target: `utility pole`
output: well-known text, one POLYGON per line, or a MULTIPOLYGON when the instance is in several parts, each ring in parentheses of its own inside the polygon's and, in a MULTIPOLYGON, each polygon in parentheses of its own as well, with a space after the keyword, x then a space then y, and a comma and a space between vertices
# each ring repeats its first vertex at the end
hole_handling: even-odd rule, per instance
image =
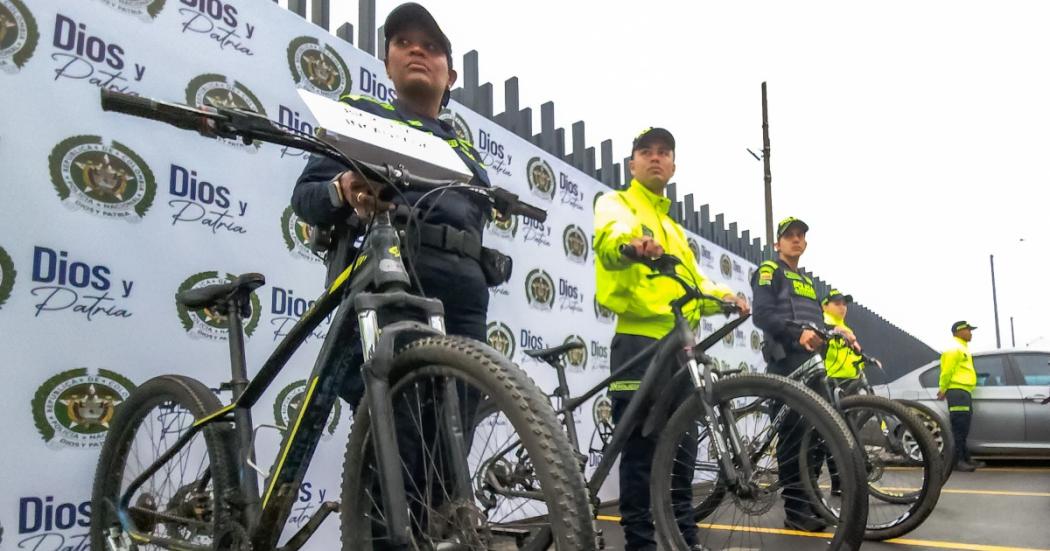
POLYGON ((996 289, 994 263, 994 255, 990 255, 991 277, 992 283, 993 303, 993 307, 995 322, 996 344, 996 348, 1001 348, 1000 332, 996 289))
POLYGON ((1016 348, 1015 334, 1014 329, 1014 318, 1012 315, 1010 318, 1011 340, 1011 346, 1012 348, 1016 348))
POLYGON ((762 118, 763 140, 764 185, 765 203, 766 239, 768 246, 772 248, 774 243, 773 236, 773 226, 772 203, 771 181, 770 146, 768 116, 767 95, 767 87, 766 82, 762 82, 761 86, 762 98, 762 118))

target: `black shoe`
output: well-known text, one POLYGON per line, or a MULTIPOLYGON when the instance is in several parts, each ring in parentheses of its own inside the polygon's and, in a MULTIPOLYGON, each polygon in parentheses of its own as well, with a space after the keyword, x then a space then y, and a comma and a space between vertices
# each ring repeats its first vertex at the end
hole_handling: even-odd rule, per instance
POLYGON ((953 470, 959 472, 974 472, 977 467, 969 462, 963 461, 959 461, 954 464, 953 470))
POLYGON ((810 532, 820 532, 826 529, 828 525, 823 520, 813 516, 794 513, 788 513, 785 518, 784 522, 784 526, 789 529, 810 532))
POLYGON ((987 468, 987 464, 985 462, 977 460, 972 460, 968 461, 968 462, 977 469, 987 468))

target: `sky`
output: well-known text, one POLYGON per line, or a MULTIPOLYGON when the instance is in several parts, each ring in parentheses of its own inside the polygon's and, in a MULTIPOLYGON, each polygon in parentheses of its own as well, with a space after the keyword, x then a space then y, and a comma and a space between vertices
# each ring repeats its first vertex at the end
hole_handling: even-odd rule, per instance
MULTIPOLYGON (((553 99, 557 125, 568 129, 574 121, 586 121, 589 147, 612 138, 617 160, 629 155, 629 139, 648 126, 664 126, 676 134, 678 187, 756 235, 764 235, 763 165, 746 151, 762 148, 760 82, 768 81, 774 220, 795 215, 810 224, 809 246, 801 265, 939 351, 950 342, 950 323, 964 319, 979 327, 970 346, 976 351, 996 347, 989 256, 994 254, 1002 345, 1011 345, 1010 317, 1014 319, 1017 348, 1050 349, 1050 296, 1037 290, 1038 275, 1048 273, 1047 171, 1050 119, 1048 56, 1050 4, 1035 2, 812 2, 532 1, 423 0, 451 40, 457 66, 467 51, 479 51, 481 81, 494 83, 496 112, 502 111, 504 79, 519 76, 522 107, 533 107, 538 129, 539 104, 553 99)), ((357 1, 333 0, 333 29, 346 20, 357 26, 357 1)), ((399 1, 377 0, 377 16, 380 22, 399 1)))

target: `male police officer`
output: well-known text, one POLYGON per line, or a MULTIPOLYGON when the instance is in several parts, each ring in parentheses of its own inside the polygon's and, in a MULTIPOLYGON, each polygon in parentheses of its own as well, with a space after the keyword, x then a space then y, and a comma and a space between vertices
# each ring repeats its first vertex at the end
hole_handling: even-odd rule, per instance
MULTIPOLYGON (((811 278, 799 270, 798 263, 807 246, 806 236, 809 226, 804 222, 792 216, 779 222, 775 247, 778 253, 777 259, 764 262, 760 265, 751 282, 754 294, 754 324, 764 332, 763 354, 770 373, 787 376, 821 349, 825 343, 816 332, 789 324, 790 321, 810 322, 820 327, 823 323, 823 316, 811 278)), ((777 453, 780 481, 783 486, 782 496, 785 501, 785 524, 788 528, 810 531, 821 531, 826 525, 815 514, 801 485, 799 466, 799 450, 802 434, 799 430, 785 430, 778 436, 777 453)))
POLYGON ((825 366, 827 375, 836 384, 842 386, 859 377, 859 369, 863 369, 862 358, 858 353, 861 348, 851 328, 846 325, 845 320, 849 305, 853 300, 852 295, 845 295, 836 289, 832 289, 821 301, 824 317, 824 323, 830 329, 843 336, 846 342, 836 339, 828 343, 825 355, 825 366))
MULTIPOLYGON (((457 75, 453 68, 450 42, 429 12, 417 3, 406 3, 395 8, 388 16, 384 25, 387 48, 385 66, 398 95, 391 105, 363 96, 345 96, 341 101, 378 116, 403 122, 409 126, 445 139, 474 174, 471 184, 489 186, 489 178, 471 144, 457 137, 452 127, 437 118, 448 97, 457 75)), ((423 292, 444 302, 447 333, 485 341, 487 310, 489 295, 479 260, 483 227, 488 213, 461 193, 451 192, 432 196, 421 204, 419 211, 430 211, 420 231, 421 246, 412 260, 423 292)), ((358 174, 327 158, 312 155, 298 180, 292 196, 293 209, 302 220, 313 225, 328 226, 345 221, 354 212, 365 219, 377 210, 394 208, 377 198, 373 185, 358 174), (333 205, 330 197, 333 191, 344 201, 340 206, 333 205)), ((357 352, 348 367, 353 370, 342 395, 355 407, 364 392, 359 367, 362 361, 358 339, 353 339, 357 352)), ((399 204, 416 202, 422 193, 408 191, 393 200, 399 204)))
POLYGON ((968 343, 972 340, 972 330, 977 328, 964 321, 958 321, 951 326, 953 337, 953 346, 943 352, 941 356, 938 400, 948 400, 949 414, 955 445, 954 471, 971 472, 984 465, 972 461, 967 445, 967 440, 972 418, 972 393, 977 383, 977 376, 968 343))
MULTIPOLYGON (((663 193, 675 170, 675 140, 668 130, 650 127, 634 139, 629 165, 633 178, 627 189, 603 195, 595 205, 595 225, 594 248, 597 259, 597 301, 618 315, 616 332, 612 340, 610 364, 613 372, 648 346, 671 331, 675 322, 669 304, 683 293, 678 283, 666 278, 648 278, 650 270, 623 257, 620 250, 621 245, 630 244, 638 256, 656 258, 669 253, 683 261, 677 269, 686 281, 696 282, 702 292, 738 304, 745 313, 749 310, 746 301, 737 297, 728 287, 717 285, 700 274, 683 229, 667 215, 671 202, 663 193)), ((626 550, 656 550, 650 504, 649 480, 656 436, 642 437, 640 426, 629 437, 620 460, 619 470, 621 523, 625 528, 626 550)), ((650 358, 646 358, 610 385, 614 422, 618 422, 639 385, 650 358)), ((690 544, 698 550, 696 522, 682 518, 679 527, 690 544)), ((687 313, 695 323, 699 317, 699 305, 693 302, 687 313)))

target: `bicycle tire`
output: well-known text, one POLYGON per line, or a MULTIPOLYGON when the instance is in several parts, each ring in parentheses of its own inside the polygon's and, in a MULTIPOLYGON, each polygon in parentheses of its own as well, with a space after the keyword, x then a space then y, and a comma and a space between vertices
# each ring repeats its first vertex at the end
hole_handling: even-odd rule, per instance
MULTIPOLYGON (((149 416, 158 406, 170 404, 185 409, 195 421, 219 409, 221 404, 215 395, 203 384, 192 378, 176 375, 164 375, 150 379, 132 391, 128 398, 117 407, 106 438, 101 449, 93 485, 91 502, 92 510, 89 538, 91 549, 108 549, 106 538, 111 527, 120 527, 115 516, 115 504, 121 492, 125 469, 136 438, 143 426, 149 416)), ((210 479, 210 518, 211 538, 225 542, 244 535, 230 526, 231 515, 224 505, 216 506, 216 496, 224 496, 237 488, 229 447, 232 437, 229 423, 214 423, 201 430, 208 461, 207 475, 210 479)), ((148 508, 149 500, 153 500, 153 509, 163 512, 178 510, 180 500, 188 500, 190 484, 184 484, 164 503, 158 503, 155 494, 164 489, 164 484, 159 491, 148 483, 141 490, 133 505, 140 508, 148 508)), ((165 532, 179 526, 176 522, 166 523, 153 519, 154 529, 163 524, 165 532)), ((171 419, 165 419, 164 430, 171 429, 171 419)), ((148 523, 150 515, 140 516, 140 522, 148 523)), ((129 549, 138 549, 138 545, 131 540, 129 549)), ((155 433, 150 433, 151 440, 156 443, 155 433)), ((128 515, 135 523, 135 513, 128 515)), ((174 456, 165 465, 175 461, 174 456)))
MULTIPOLYGON (((857 445, 841 418, 814 392, 785 377, 767 374, 738 374, 719 380, 712 388, 716 403, 731 403, 734 398, 745 396, 764 396, 786 405, 803 417, 817 430, 828 437, 828 445, 836 456, 852 458, 842 470, 843 491, 842 518, 828 542, 827 550, 836 551, 856 551, 861 545, 866 516, 866 494, 863 488, 863 469, 855 450, 857 445)), ((692 396, 676 410, 660 434, 654 453, 651 483, 651 501, 658 544, 664 549, 683 551, 690 549, 678 526, 678 520, 673 510, 671 481, 678 445, 704 415, 699 398, 692 396)), ((739 532, 761 534, 766 531, 761 528, 746 527, 739 532)), ((708 530, 733 530, 736 526, 730 527, 707 526, 708 530)), ((724 488, 722 495, 731 496, 732 491, 724 488)), ((723 475, 719 472, 719 482, 715 483, 717 488, 723 475)), ((733 549, 743 544, 729 544, 733 549)))
MULTIPOLYGON (((566 435, 562 430, 548 400, 524 372, 492 348, 482 343, 464 338, 447 336, 419 339, 402 348, 395 357, 391 377, 391 395, 418 379, 430 375, 459 377, 475 385, 498 404, 504 404, 502 410, 532 460, 549 514, 540 533, 552 539, 557 550, 594 550, 597 542, 592 511, 584 479, 566 435)), ((372 531, 370 516, 374 506, 368 494, 373 482, 369 464, 374 461, 370 441, 370 414, 367 407, 361 407, 357 413, 345 455, 342 491, 341 535, 344 551, 367 551, 373 548, 371 538, 364 536, 372 531)), ((526 547, 548 547, 532 541, 526 543, 526 547)))
POLYGON ((935 441, 940 449, 942 475, 941 486, 945 484, 952 474, 954 466, 955 448, 953 433, 949 420, 938 415, 933 408, 921 402, 912 400, 895 400, 914 410, 931 431, 935 441), (936 428, 932 430, 931 426, 935 424, 936 428))
MULTIPOLYGON (((905 429, 913 434, 924 459, 910 466, 922 468, 923 480, 919 487, 908 493, 882 492, 879 486, 870 481, 866 485, 869 495, 869 514, 866 522, 864 536, 866 540, 879 541, 901 536, 910 532, 922 524, 931 514, 939 499, 941 474, 940 469, 940 453, 922 421, 905 405, 880 396, 866 395, 855 395, 841 398, 839 408, 849 424, 855 422, 862 411, 881 412, 898 420, 905 429), (880 505, 872 505, 872 500, 877 500, 887 504, 908 506, 896 517, 885 522, 878 513, 880 505)), ((809 477, 810 484, 804 486, 809 490, 818 513, 826 517, 834 513, 827 509, 817 486, 818 482, 809 477)), ((869 453, 863 441, 858 449, 862 453, 869 453)), ((865 465, 873 464, 874 460, 864 457, 865 465)), ((803 468, 803 473, 812 472, 803 468)))

